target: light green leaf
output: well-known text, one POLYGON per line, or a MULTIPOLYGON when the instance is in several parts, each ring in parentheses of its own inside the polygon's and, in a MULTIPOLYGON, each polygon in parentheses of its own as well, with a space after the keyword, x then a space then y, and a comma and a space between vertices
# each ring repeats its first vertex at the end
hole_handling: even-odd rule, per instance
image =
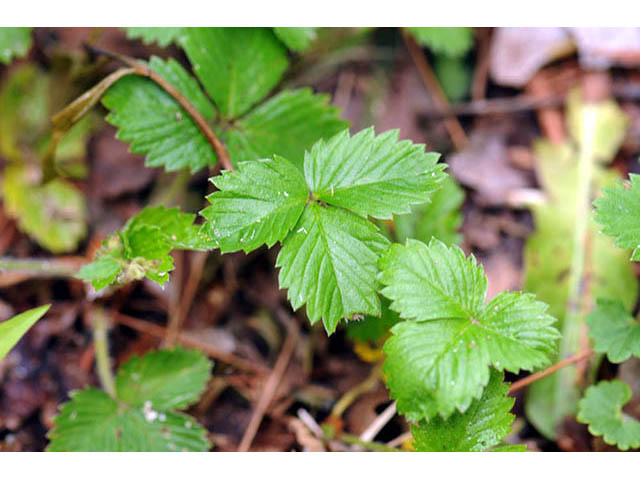
POLYGON ((298 52, 302 52, 308 49, 311 44, 316 38, 316 27, 275 27, 274 31, 278 38, 291 50, 298 52))
POLYGON ((323 94, 314 95, 309 88, 291 91, 284 91, 267 100, 233 124, 226 134, 226 143, 232 160, 236 165, 241 162, 263 158, 270 158, 275 154, 283 156, 291 161, 302 170, 305 150, 309 150, 318 139, 327 139, 348 127, 348 123, 340 118, 339 108, 330 105, 328 96, 323 94))
POLYGON ((441 188, 431 196, 431 202, 426 204, 412 207, 412 214, 394 216, 394 225, 395 237, 399 243, 404 243, 409 237, 428 243, 433 236, 448 245, 458 244, 463 237, 457 232, 462 223, 462 214, 460 209, 464 201, 465 195, 464 191, 451 176, 447 176, 441 184, 441 188))
POLYGON ((586 322, 589 327, 588 334, 594 343, 594 350, 599 353, 606 353, 609 360, 614 363, 620 363, 626 360, 632 355, 640 357, 640 326, 628 312, 619 300, 598 299, 596 308, 586 317, 586 322))
POLYGON ((434 64, 434 71, 443 90, 450 102, 461 102, 468 94, 471 86, 473 73, 472 67, 465 62, 463 58, 444 56, 436 56, 434 64))
POLYGON ((17 220, 19 228, 30 236, 42 246, 53 253, 64 253, 74 251, 87 232, 87 225, 85 199, 81 192, 71 183, 61 178, 56 179, 43 186, 40 182, 40 172, 25 166, 14 165, 4 168, 2 185, 5 211, 9 215, 17 220))
POLYGON ((209 445, 205 430, 192 418, 174 410, 184 408, 195 402, 204 389, 210 375, 211 363, 201 352, 176 349, 148 353, 141 358, 135 357, 122 367, 116 379, 116 397, 112 398, 102 391, 92 388, 72 393, 70 401, 61 406, 60 413, 54 420, 55 426, 48 434, 50 441, 47 451, 119 451, 138 452, 163 451, 208 451, 209 445))
POLYGON ((9 64, 14 57, 22 57, 27 53, 32 43, 31 33, 32 27, 0 27, 0 63, 9 64))
MULTIPOLYGON (((103 105, 111 111, 106 121, 119 128, 116 138, 131 143, 131 152, 146 155, 146 166, 164 166, 167 171, 174 171, 188 167, 193 173, 216 162, 215 153, 190 116, 169 94, 151 80, 137 76, 126 76, 114 84, 102 99, 103 105)), ((216 114, 213 107, 200 88, 196 80, 187 73, 178 62, 172 59, 165 61, 157 57, 152 57, 149 64, 151 68, 181 92, 207 120, 212 120, 216 114)))
POLYGON ((640 261, 640 175, 630 173, 629 181, 624 183, 618 181, 615 186, 607 186, 602 189, 603 196, 598 198, 593 202, 596 209, 594 217, 596 221, 603 226, 602 232, 615 238, 615 245, 622 248, 633 249, 631 260, 640 261))
POLYGON ((463 56, 473 47, 473 33, 472 28, 468 27, 409 27, 407 28, 420 46, 427 47, 435 53, 455 57, 463 56))
POLYGON ((167 209, 160 206, 146 208, 130 219, 121 231, 117 231, 105 240, 102 246, 96 253, 94 261, 82 267, 76 277, 90 282, 96 291, 114 283, 123 284, 146 277, 163 286, 168 279, 168 272, 174 269, 173 260, 169 254, 174 249, 205 250, 206 237, 204 238, 198 226, 193 224, 196 215, 181 213, 177 207, 167 209))
POLYGON ((0 323, 0 361, 4 358, 10 350, 22 337, 49 309, 51 305, 45 305, 24 312, 10 319, 0 323))
POLYGON ((144 44, 148 45, 156 42, 160 47, 165 47, 178 40, 183 29, 182 27, 124 27, 128 38, 133 39, 141 39, 144 44))
POLYGON ((384 351, 387 355, 384 368, 392 398, 397 400, 398 410, 411 420, 429 419, 438 413, 445 419, 457 409, 463 413, 475 398, 479 398, 489 379, 489 367, 516 372, 521 369, 531 370, 549 363, 549 357, 555 350, 558 333, 552 325, 556 320, 546 313, 547 306, 530 295, 517 292, 504 292, 485 305, 486 283, 482 268, 477 266, 474 258, 466 259, 458 247, 448 247, 434 239, 429 246, 409 239, 406 246, 394 244, 380 260, 382 293, 392 300, 391 308, 397 310, 402 318, 416 320, 401 322, 392 328, 392 336, 385 344, 384 351))
POLYGON ((390 219, 394 213, 410 213, 410 205, 428 202, 432 194, 445 177, 444 171, 445 165, 436 163, 440 154, 424 152, 424 145, 414 144, 409 141, 398 141, 398 130, 393 130, 382 133, 376 137, 373 128, 368 128, 351 137, 346 130, 327 141, 318 141, 305 156, 305 177, 314 197, 321 201, 348 209, 360 215, 384 219, 390 219))
POLYGON ((465 413, 455 413, 446 420, 436 417, 428 421, 424 420, 410 428, 415 440, 415 450, 421 452, 478 452, 492 450, 509 434, 511 425, 516 417, 510 412, 515 400, 507 395, 510 385, 502 382, 503 374, 492 370, 489 382, 480 399, 474 401, 465 413))
POLYGON ((204 230, 209 236, 213 245, 220 248, 222 252, 241 250, 249 252, 264 244, 270 247, 277 241, 281 242, 298 221, 308 199, 309 193, 302 175, 289 161, 276 155, 272 160, 262 159, 258 161, 242 162, 236 172, 225 172, 212 180, 219 190, 207 197, 212 204, 200 213, 209 221, 205 225, 204 230))
POLYGON ((622 450, 640 447, 640 422, 624 413, 621 408, 631 399, 632 393, 630 387, 625 383, 619 380, 601 381, 596 385, 588 388, 583 399, 579 403, 578 421, 588 424, 590 433, 597 436, 603 436, 606 443, 612 445, 616 445, 622 450))
POLYGON ((375 226, 366 220, 344 210, 330 206, 326 207, 313 203, 307 206, 297 224, 285 239, 276 264, 280 268, 279 283, 281 288, 288 288, 288 297, 295 310, 306 304, 307 314, 312 324, 321 318, 328 333, 334 333, 340 318, 349 318, 356 314, 380 315, 380 301, 377 295, 378 283, 376 279, 378 258, 388 245, 388 240, 378 232, 375 226))
POLYGON ((155 410, 182 409, 196 402, 199 396, 204 390, 210 375, 212 364, 202 353, 196 350, 175 349, 154 351, 140 357, 135 356, 121 367, 116 378, 116 389, 118 399, 132 406, 143 406, 148 401, 155 410))
POLYGON ((194 71, 213 100, 224 118, 232 119, 240 116, 265 97, 277 85, 288 65, 286 50, 270 28, 217 28, 189 28, 184 30, 183 47, 193 67, 194 71))

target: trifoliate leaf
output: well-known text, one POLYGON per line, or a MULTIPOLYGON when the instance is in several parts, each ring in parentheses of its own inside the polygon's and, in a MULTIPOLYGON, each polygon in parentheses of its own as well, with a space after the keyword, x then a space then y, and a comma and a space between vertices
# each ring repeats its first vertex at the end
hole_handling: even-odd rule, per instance
POLYGON ((150 402, 152 407, 156 410, 182 409, 196 402, 200 394, 204 389, 210 375, 211 363, 203 354, 195 350, 176 349, 150 352, 141 357, 134 357, 121 367, 116 378, 116 389, 118 399, 132 406, 144 406, 146 402, 150 402))
POLYGON ((182 27, 126 27, 125 30, 129 39, 141 39, 144 44, 148 45, 156 42, 160 47, 165 47, 178 40, 183 29, 182 27))
POLYGON ((424 420, 417 424, 411 426, 411 431, 415 440, 415 450, 421 452, 477 452, 490 450, 497 446, 510 432, 510 427, 516 417, 510 412, 516 399, 507 396, 510 385, 502 382, 503 374, 492 369, 490 380, 480 399, 473 401, 465 413, 456 412, 452 416, 445 420, 440 417, 436 417, 428 421, 424 420))
MULTIPOLYGON (((130 75, 118 80, 107 92, 101 101, 111 112, 107 117, 108 122, 119 128, 117 138, 131 144, 131 152, 147 155, 146 166, 164 166, 167 171, 174 171, 188 167, 192 173, 216 162, 215 152, 188 113, 165 91, 150 79, 130 75)), ((152 57, 149 64, 152 69, 182 93, 207 120, 214 119, 216 112, 200 88, 196 80, 187 73, 179 63, 172 59, 165 61, 157 57, 152 57)))
POLYGON ((141 358, 135 357, 122 367, 116 378, 116 395, 114 399, 100 390, 92 388, 72 393, 70 401, 61 406, 60 414, 54 419, 55 426, 48 434, 50 441, 48 451, 122 451, 137 452, 160 451, 208 451, 209 445, 205 430, 190 416, 174 411, 194 403, 202 392, 210 375, 211 364, 201 352, 176 349, 149 353, 141 358))
POLYGON ((351 137, 346 130, 327 141, 318 141, 305 156, 305 177, 314 197, 321 201, 348 209, 360 215, 384 219, 390 219, 394 213, 410 213, 410 205, 428 202, 431 195, 445 177, 444 171, 445 165, 436 163, 440 154, 424 152, 424 146, 407 141, 398 141, 398 130, 393 130, 382 133, 376 137, 373 128, 368 128, 351 137))
POLYGON ((634 249, 630 260, 640 261, 640 175, 630 173, 628 182, 623 183, 618 181, 616 185, 602 188, 603 196, 593 201, 596 208, 594 219, 603 226, 602 232, 607 235, 615 237, 615 245, 622 248, 634 249))
POLYGON ((298 52, 302 52, 306 50, 316 38, 316 27, 275 27, 274 31, 278 38, 291 50, 298 52))
POLYGON ((215 103, 224 118, 231 119, 240 116, 261 100, 277 85, 288 65, 286 50, 270 28, 230 28, 189 28, 184 30, 183 47, 193 67, 195 73, 215 103))
POLYGON ((427 47, 435 53, 447 55, 453 57, 463 56, 470 50, 473 45, 473 35, 472 28, 468 27, 409 27, 407 28, 420 46, 427 47))
POLYGON ((619 300, 597 299, 597 307, 587 315, 586 322, 589 327, 588 334, 594 343, 594 350, 599 353, 606 353, 610 361, 614 363, 620 363, 626 360, 632 355, 640 357, 640 326, 628 312, 619 300))
POLYGON ((339 208, 312 203, 306 207, 298 223, 285 239, 276 264, 280 268, 279 283, 281 288, 288 288, 288 297, 295 310, 306 304, 307 314, 312 324, 322 317, 327 333, 334 333, 340 318, 349 318, 356 314, 380 315, 380 301, 377 295, 378 285, 376 278, 378 257, 388 245, 388 241, 371 222, 339 208))
POLYGON ((489 379, 489 367, 514 372, 544 366, 555 349, 558 332, 552 325, 556 320, 546 313, 547 305, 536 300, 532 295, 515 292, 504 292, 485 305, 486 281, 482 267, 477 265, 474 258, 467 259, 458 247, 448 247, 434 238, 428 246, 415 240, 408 240, 406 246, 394 244, 380 260, 382 293, 392 300, 391 308, 398 311, 402 318, 416 320, 401 322, 392 328, 392 337, 385 343, 384 352, 388 355, 384 367, 391 396, 397 400, 398 410, 411 420, 434 417, 438 412, 445 419, 457 409, 463 413, 475 398, 479 398, 489 379))
POLYGON ((212 204, 200 213, 209 221, 205 225, 204 230, 211 239, 211 243, 225 252, 238 250, 251 251, 265 243, 270 248, 276 241, 282 241, 298 221, 308 199, 309 193, 303 176, 290 162, 281 157, 275 156, 272 160, 264 159, 240 163, 238 172, 225 172, 212 180, 219 190, 207 197, 212 204))
POLYGON ((29 49, 32 43, 31 32, 32 28, 28 27, 0 27, 0 63, 9 64, 14 57, 21 57, 25 55, 29 49))
POLYGON ((328 96, 321 94, 315 96, 309 88, 292 91, 283 91, 263 103, 233 124, 226 134, 226 143, 232 160, 236 166, 239 162, 271 157, 275 154, 280 155, 291 161, 302 170, 305 150, 309 150, 318 139, 327 139, 348 127, 348 123, 340 118, 339 108, 330 105, 328 96))
POLYGON ((148 207, 130 219, 121 231, 117 231, 105 240, 101 248, 97 251, 94 261, 82 267, 76 277, 91 283, 96 291, 114 283, 123 284, 146 277, 163 286, 168 279, 168 272, 173 270, 173 259, 169 254, 174 249, 200 250, 205 248, 205 241, 198 226, 193 224, 196 215, 181 213, 177 207, 168 209, 161 207, 148 207))
POLYGON ((42 246, 53 253, 64 253, 74 251, 87 232, 87 225, 85 199, 81 192, 71 183, 61 178, 56 179, 44 185, 40 184, 40 172, 26 166, 12 165, 4 169, 2 188, 3 187, 4 207, 8 215, 17 220, 19 228, 30 236, 42 246))
POLYGON ((456 244, 461 241, 461 235, 457 232, 462 223, 462 214, 460 209, 465 197, 464 191, 451 176, 447 176, 441 184, 441 188, 431 196, 431 202, 426 204, 412 207, 412 213, 394 217, 394 224, 395 237, 398 242, 404 243, 407 238, 412 238, 428 243, 433 236, 448 245, 456 244))
POLYGON ((45 305, 24 312, 0 323, 0 361, 4 358, 9 351, 22 337, 49 309, 51 305, 45 305))
POLYGON ((390 308, 390 302, 385 298, 381 298, 381 316, 366 315, 362 320, 355 319, 346 323, 347 336, 352 339, 359 340, 364 342, 377 340, 389 333, 390 328, 400 321, 399 315, 390 308))
POLYGON ((632 393, 631 388, 625 383, 619 380, 602 381, 586 390, 585 396, 579 403, 578 421, 589 425, 589 430, 593 435, 602 436, 607 444, 616 445, 622 450, 640 447, 640 422, 622 411, 622 407, 631 399, 632 393))

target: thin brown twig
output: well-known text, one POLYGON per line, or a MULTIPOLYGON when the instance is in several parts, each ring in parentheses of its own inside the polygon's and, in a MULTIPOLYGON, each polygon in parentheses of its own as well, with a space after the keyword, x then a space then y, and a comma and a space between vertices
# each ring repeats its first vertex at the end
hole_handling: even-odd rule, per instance
MULTIPOLYGON (((430 92, 438 110, 445 113, 449 103, 421 48, 409 34, 404 29, 400 29, 403 40, 412 59, 417 68, 425 88, 430 92)), ((463 150, 468 144, 468 139, 458 119, 453 116, 444 117, 444 124, 454 145, 457 150, 463 150)))
POLYGON ((523 388, 536 381, 542 378, 552 374, 564 367, 578 362, 590 356, 593 352, 590 350, 585 350, 571 357, 559 362, 540 372, 535 373, 513 383, 509 389, 509 393, 512 393, 523 388))
POLYGON ((261 424, 267 409, 273 398, 292 357, 299 334, 299 326, 295 319, 286 314, 283 311, 278 315, 286 326, 287 331, 287 335, 280 353, 272 371, 266 382, 241 441, 238 447, 238 452, 245 452, 249 450, 261 424))
MULTIPOLYGON (((188 333, 180 333, 177 338, 177 342, 187 347, 199 349, 212 358, 229 365, 239 370, 251 372, 257 374, 264 374, 268 372, 268 369, 257 363, 251 362, 231 353, 220 350, 188 333)), ((166 336, 166 328, 118 312, 112 311, 111 318, 117 323, 126 326, 135 330, 155 337, 161 339, 166 336)))

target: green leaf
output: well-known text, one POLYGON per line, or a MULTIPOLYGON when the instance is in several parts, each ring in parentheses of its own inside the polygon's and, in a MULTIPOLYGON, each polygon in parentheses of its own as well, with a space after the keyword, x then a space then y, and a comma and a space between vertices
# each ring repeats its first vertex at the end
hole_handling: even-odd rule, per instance
MULTIPOLYGON (((563 337, 555 362, 578 354, 583 348, 582 336, 585 330, 584 315, 580 312, 588 312, 592 307, 587 298, 619 298, 627 310, 631 310, 636 303, 638 283, 629 260, 630 252, 615 247, 612 240, 599 232, 600 228, 590 217, 590 205, 600 188, 614 184, 619 175, 615 170, 604 168, 619 146, 627 128, 623 113, 618 107, 618 119, 613 118, 611 101, 582 104, 579 94, 569 96, 568 111, 569 129, 574 139, 561 145, 539 140, 535 145, 537 175, 546 195, 546 203, 531 207, 537 231, 526 239, 524 253, 524 289, 535 294, 550 305, 550 313, 559 319, 563 337), (588 296, 577 293, 578 289, 586 289, 588 296)), ((570 365, 536 382, 529 387, 525 407, 527 416, 537 430, 549 438, 555 438, 557 425, 567 416, 574 416, 581 393, 576 383, 578 372, 576 365, 570 365)))
POLYGON ((516 417, 510 412, 516 399, 507 396, 510 385, 502 382, 503 374, 492 370, 489 382, 480 399, 474 401, 465 413, 455 413, 446 420, 436 417, 428 421, 424 420, 410 428, 415 440, 415 450, 421 452, 477 452, 490 450, 497 446, 510 432, 510 427, 516 417))
POLYGON ((85 199, 81 192, 72 184, 61 178, 56 179, 43 186, 40 182, 40 172, 25 166, 14 165, 4 168, 2 185, 5 211, 9 215, 17 220, 19 228, 52 253, 64 253, 74 251, 87 232, 87 224, 85 199))
POLYGON ((291 161, 302 170, 305 150, 309 150, 318 139, 327 139, 348 127, 348 123, 340 118, 340 112, 338 108, 330 105, 328 95, 314 95, 309 88, 291 91, 284 91, 267 100, 233 124, 226 134, 226 143, 232 160, 236 165, 243 161, 270 158, 275 154, 281 155, 291 161))
POLYGON ((607 444, 616 445, 622 450, 640 447, 640 422, 624 413, 621 408, 631 399, 632 393, 630 387, 625 383, 619 380, 601 381, 596 385, 588 388, 583 399, 579 403, 578 421, 589 425, 589 430, 593 435, 602 436, 607 444))
POLYGON ((412 207, 412 213, 404 215, 399 215, 394 218, 394 225, 395 237, 399 243, 404 243, 409 237, 428 243, 433 236, 448 245, 459 244, 462 238, 458 232, 463 220, 460 208, 464 201, 465 195, 464 191, 451 176, 447 176, 440 186, 442 187, 431 196, 431 203, 412 207))
POLYGON ((359 340, 364 342, 369 341, 374 341, 379 339, 386 335, 392 327, 400 321, 399 315, 394 311, 390 309, 390 302, 385 298, 381 298, 381 316, 366 315, 363 319, 351 321, 346 323, 348 338, 359 340))
POLYGON ((105 240, 102 246, 96 253, 94 261, 82 267, 76 277, 91 283, 96 291, 114 283, 123 284, 146 277, 163 286, 168 279, 168 272, 173 270, 173 261, 169 254, 174 249, 205 250, 206 240, 201 233, 200 227, 192 223, 196 215, 181 213, 177 207, 167 209, 160 206, 146 208, 130 219, 121 231, 117 231, 105 240))
POLYGON ((224 118, 232 119, 240 116, 265 97, 279 82, 288 65, 287 52, 283 45, 276 37, 271 29, 265 28, 189 28, 184 30, 183 47, 193 67, 194 71, 213 100, 224 118))
POLYGON ((621 363, 633 355, 640 357, 640 325, 633 318, 619 300, 598 299, 596 308, 586 317, 586 322, 589 327, 588 334, 594 343, 594 350, 599 353, 606 353, 611 363, 621 363))
POLYGON ((150 352, 142 357, 135 356, 121 367, 116 378, 116 387, 118 399, 132 406, 143 406, 147 402, 151 402, 153 409, 165 411, 175 409, 182 409, 196 402, 203 391, 210 376, 211 362, 200 352, 196 350, 175 349, 150 352))
MULTIPOLYGON (((107 92, 102 101, 103 105, 112 112, 107 116, 107 121, 118 128, 117 138, 131 144, 131 152, 146 155, 146 166, 164 166, 167 171, 174 171, 188 167, 193 173, 216 162, 215 153, 190 116, 170 95, 150 79, 131 75, 118 80, 107 92)), ((187 73, 179 63, 172 59, 165 61, 157 57, 152 57, 149 64, 152 69, 176 88, 188 99, 205 119, 212 120, 216 114, 213 107, 200 88, 196 80, 187 73)))
POLYGON ((31 27, 0 27, 0 63, 9 64, 14 57, 22 57, 27 53, 32 44, 31 27))
POLYGON ((436 163, 440 154, 431 152, 425 154, 424 145, 414 144, 409 141, 398 141, 398 130, 387 131, 376 137, 373 128, 368 128, 351 137, 346 130, 327 141, 318 141, 305 156, 305 176, 310 189, 318 200, 350 210, 360 215, 384 219, 390 219, 394 213, 410 213, 410 205, 428 202, 430 197, 445 177, 444 171, 445 165, 436 163))
POLYGON ((436 57, 434 64, 434 71, 443 90, 450 102, 460 102, 468 95, 472 80, 472 70, 470 66, 466 64, 463 58, 444 56, 441 55, 436 57))
POLYGON ((309 193, 302 175, 289 161, 276 155, 272 160, 266 159, 240 163, 238 172, 225 172, 212 180, 219 190, 208 196, 211 205, 200 212, 208 221, 203 229, 209 236, 213 245, 220 248, 222 252, 241 250, 249 252, 264 244, 270 247, 277 241, 282 241, 298 221, 308 199, 309 193))
POLYGON ((598 198, 593 202, 596 209, 594 219, 603 226, 602 233, 614 237, 616 246, 627 249, 634 249, 630 259, 636 261, 640 260, 640 175, 630 173, 629 181, 624 183, 618 181, 615 186, 607 186, 602 189, 603 196, 598 198))
POLYGON ((298 52, 302 52, 308 49, 311 43, 317 38, 316 27, 275 27, 274 31, 278 38, 291 50, 298 52))
POLYGON ((24 312, 10 319, 0 323, 0 361, 4 358, 10 350, 22 337, 49 309, 51 305, 45 305, 24 312))
POLYGON ((324 207, 313 202, 306 207, 299 221, 286 238, 277 259, 276 266, 280 267, 279 280, 280 288, 288 288, 288 297, 295 310, 306 304, 307 314, 312 324, 321 318, 328 333, 333 333, 340 319, 352 317, 356 314, 380 315, 380 301, 377 295, 378 283, 376 279, 378 258, 388 245, 388 240, 380 234, 375 226, 366 220, 342 209, 331 206, 324 207))
POLYGON ((485 305, 486 281, 482 267, 477 265, 474 258, 467 259, 458 247, 448 247, 433 238, 428 246, 415 240, 408 240, 406 246, 394 244, 380 260, 382 293, 392 300, 391 308, 399 312, 403 319, 417 320, 401 322, 392 328, 392 337, 385 343, 384 351, 387 355, 384 367, 391 396, 397 400, 398 410, 411 420, 429 419, 438 413, 445 419, 457 409, 463 413, 475 398, 479 398, 489 379, 489 367, 516 372, 521 369, 530 370, 548 364, 550 356, 555 350, 558 333, 552 325, 556 320, 546 313, 547 305, 538 301, 531 295, 518 292, 503 292, 485 305))
POLYGON ((147 353, 144 357, 134 357, 121 368, 116 379, 116 397, 112 398, 105 393, 94 388, 73 392, 70 401, 62 405, 59 415, 54 419, 55 427, 48 434, 50 441, 48 451, 128 451, 137 452, 160 451, 208 451, 209 445, 205 431, 192 417, 175 411, 194 403, 204 390, 210 375, 211 363, 201 352, 178 349, 147 353))
POLYGON ((156 42, 160 47, 165 47, 178 40, 183 29, 182 27, 124 27, 128 38, 133 39, 141 39, 144 44, 148 45, 156 42))
POLYGON ((407 28, 420 46, 427 47, 435 53, 455 57, 463 56, 473 47, 473 33, 472 28, 468 27, 409 27, 407 28))

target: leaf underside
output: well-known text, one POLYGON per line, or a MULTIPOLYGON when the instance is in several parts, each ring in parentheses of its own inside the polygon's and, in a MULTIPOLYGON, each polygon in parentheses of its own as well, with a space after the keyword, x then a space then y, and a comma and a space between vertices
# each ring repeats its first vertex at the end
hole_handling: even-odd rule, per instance
POLYGON ((0 361, 4 358, 10 350, 22 337, 49 309, 51 305, 45 305, 24 312, 0 323, 0 361))

